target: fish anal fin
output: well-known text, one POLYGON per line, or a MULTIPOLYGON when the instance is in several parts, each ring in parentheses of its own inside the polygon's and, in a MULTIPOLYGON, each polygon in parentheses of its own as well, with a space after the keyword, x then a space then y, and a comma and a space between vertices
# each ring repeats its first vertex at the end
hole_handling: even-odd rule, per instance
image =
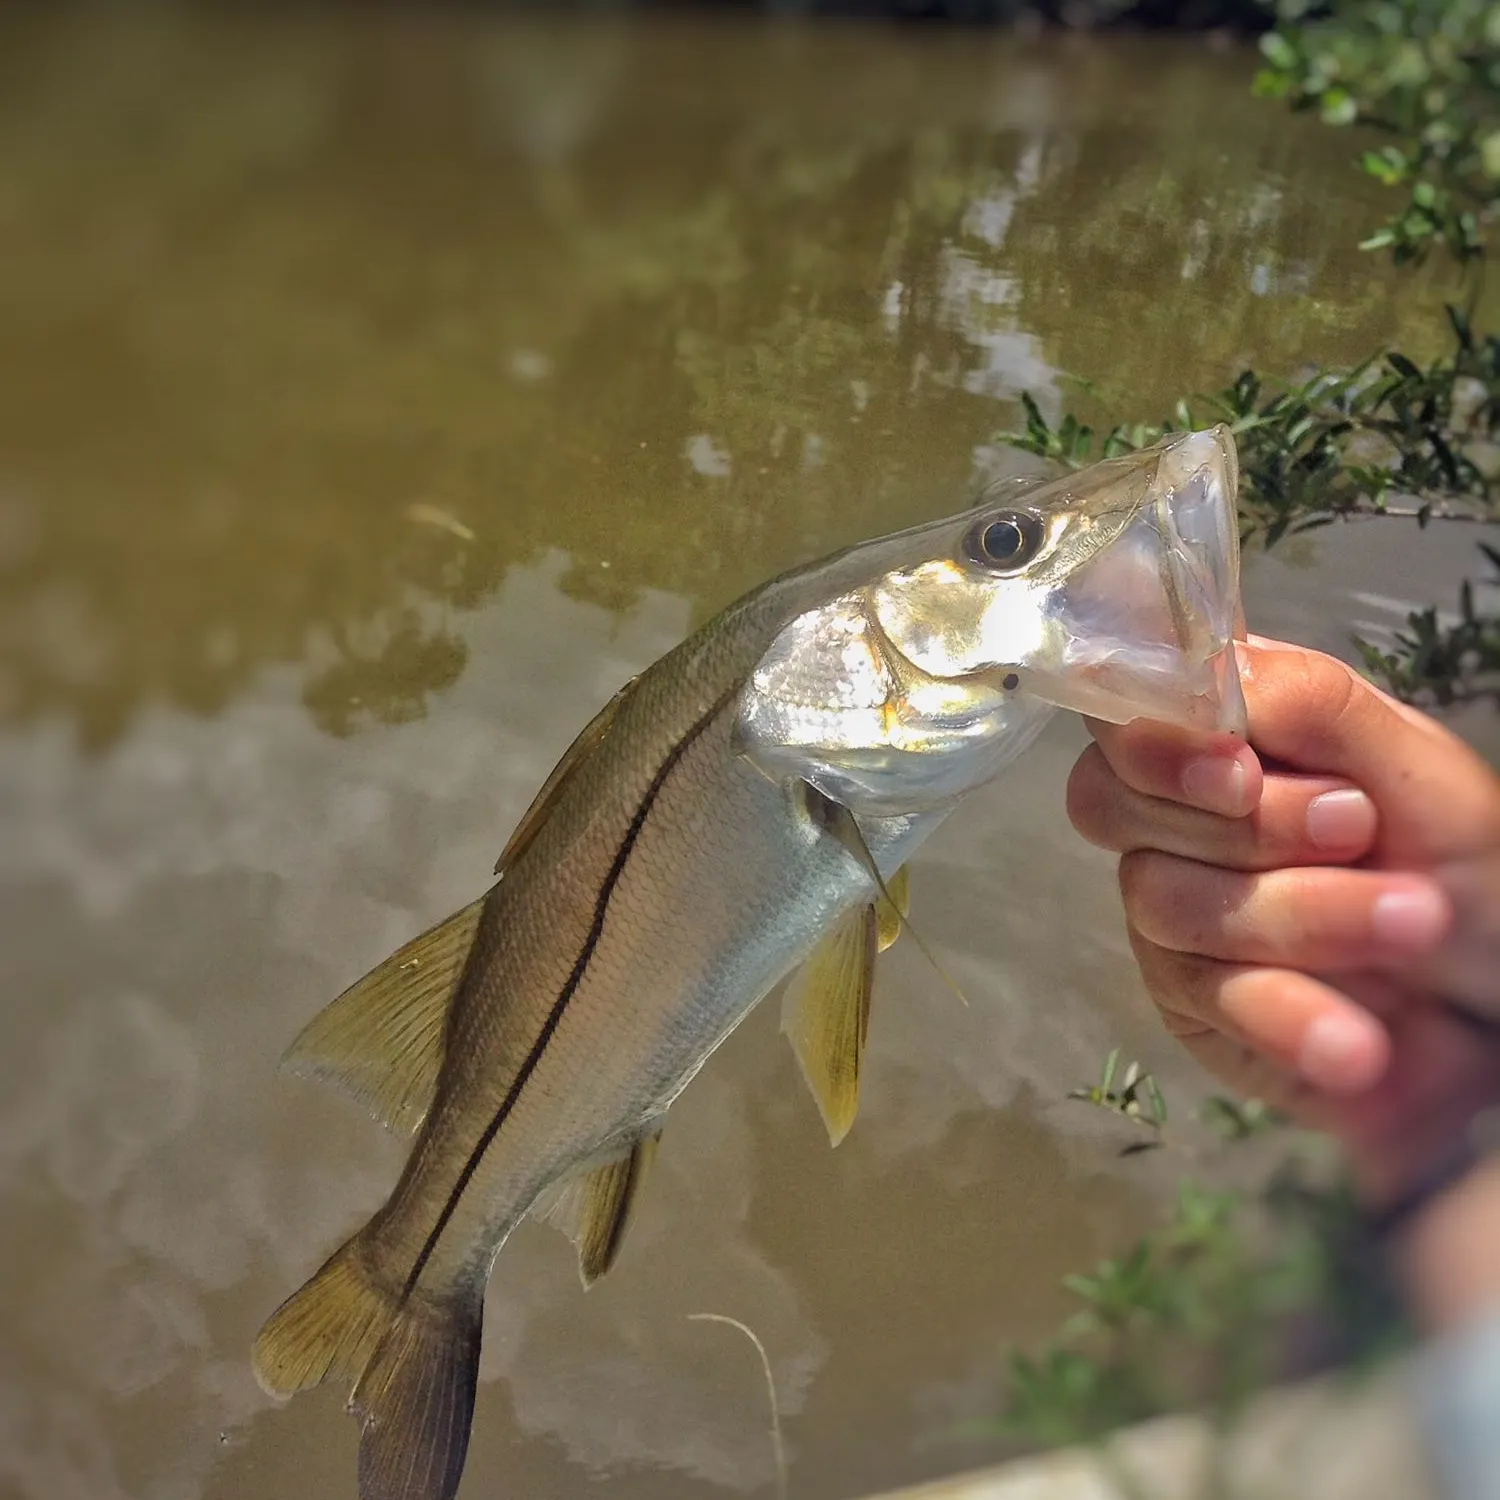
POLYGON ((253 1346, 253 1368, 259 1384, 269 1394, 283 1399, 332 1377, 352 1383, 358 1379, 395 1316, 400 1298, 368 1272, 357 1236, 334 1253, 323 1266, 267 1319, 253 1346))
POLYGON ((827 933, 784 992, 782 1024, 826 1126, 832 1145, 838 1145, 850 1129, 858 1109, 860 1077, 867 1035, 879 928, 874 905, 862 905, 845 914, 827 933))
POLYGON ((661 1134, 659 1130, 641 1136, 627 1153, 587 1170, 563 1184, 540 1214, 573 1238, 578 1252, 580 1278, 587 1289, 614 1265, 640 1200, 640 1194, 655 1157, 661 1134))
POLYGON ((910 909, 909 886, 909 866, 903 864, 886 883, 886 893, 877 904, 878 942, 879 951, 883 952, 896 941, 909 914, 910 909))
POLYGON ((361 1423, 358 1468, 359 1500, 452 1500, 462 1474, 472 1425, 482 1333, 483 1282, 440 1301, 416 1290, 406 1300, 349 1397, 349 1409, 361 1423))
POLYGON ((480 898, 404 945, 319 1012, 294 1041, 282 1063, 287 1072, 326 1080, 342 1088, 391 1129, 414 1131, 430 1108, 443 1058, 446 1022, 451 1000, 461 980, 487 897, 480 898))
POLYGON ((638 674, 623 685, 577 736, 553 769, 516 826, 494 867, 494 873, 500 875, 515 862, 534 839, 546 820, 567 782, 578 766, 603 740, 624 701, 638 679, 638 674))

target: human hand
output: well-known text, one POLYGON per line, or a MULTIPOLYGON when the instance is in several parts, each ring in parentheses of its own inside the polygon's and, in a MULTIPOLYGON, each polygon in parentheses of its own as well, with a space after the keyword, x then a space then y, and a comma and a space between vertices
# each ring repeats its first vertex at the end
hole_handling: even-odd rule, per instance
POLYGON ((1240 649, 1250 741, 1185 733, 1155 724, 1089 725, 1095 739, 1074 768, 1068 794, 1070 818, 1088 840, 1122 855, 1120 877, 1132 948, 1165 1024, 1210 1070, 1238 1092, 1259 1096, 1343 1140, 1367 1199, 1377 1205, 1399 1195, 1461 1136, 1479 1109, 1500 1101, 1500 780, 1467 746, 1428 717, 1394 701, 1340 662, 1300 647, 1254 638, 1240 649), (1495 1037, 1464 1021, 1455 1006, 1498 1023, 1495 1037))

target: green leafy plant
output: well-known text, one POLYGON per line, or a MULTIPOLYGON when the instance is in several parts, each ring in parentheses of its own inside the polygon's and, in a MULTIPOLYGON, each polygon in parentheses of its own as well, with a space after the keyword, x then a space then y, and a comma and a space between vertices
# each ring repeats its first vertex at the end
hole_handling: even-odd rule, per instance
MULTIPOLYGON (((1255 1190, 1224 1190, 1182 1180, 1170 1218, 1122 1252, 1061 1281, 1077 1307, 1038 1351, 1011 1353, 1001 1430, 1040 1446, 1095 1441, 1122 1426, 1170 1412, 1196 1408, 1228 1421, 1259 1389, 1300 1366, 1333 1363, 1361 1368, 1406 1345, 1409 1332, 1368 1248, 1353 1197, 1343 1180, 1324 1171, 1284 1116, 1260 1103, 1211 1095, 1197 1119, 1233 1149, 1254 1138, 1271 1137, 1280 1148, 1280 1163, 1255 1190), (1319 1337, 1309 1340, 1308 1325, 1317 1324, 1319 1337)), ((1104 1063, 1099 1082, 1072 1090, 1068 1096, 1153 1128, 1156 1145, 1165 1146, 1166 1107, 1159 1088, 1134 1062, 1121 1073, 1118 1048, 1104 1063)))
MULTIPOLYGON (((1385 518, 1495 525, 1500 516, 1500 338, 1475 326, 1471 311, 1452 303, 1446 307, 1448 350, 1424 365, 1396 349, 1378 353, 1352 369, 1316 370, 1298 379, 1273 379, 1247 368, 1220 391, 1181 399, 1169 418, 1097 428, 1069 411, 1052 424, 1028 392, 1022 398, 1025 426, 999 438, 1056 464, 1075 467, 1151 444, 1167 432, 1225 422, 1235 437, 1241 464, 1240 516, 1243 541, 1266 546, 1336 522, 1385 518)), ((1500 205, 1500 11, 1477 0, 1393 0, 1308 6, 1301 0, 1278 0, 1278 26, 1260 39, 1267 64, 1256 79, 1256 91, 1320 113, 1328 124, 1380 130, 1391 139, 1362 151, 1359 166, 1382 183, 1407 190, 1408 203, 1363 242, 1369 250, 1389 247, 1398 263, 1418 262, 1441 244, 1471 276, 1482 270, 1487 227, 1500 205)), ((1476 698, 1500 703, 1500 615, 1489 593, 1500 584, 1500 549, 1481 542, 1482 569, 1461 585, 1456 612, 1430 606, 1413 612, 1386 650, 1356 639, 1366 671, 1406 701, 1447 705, 1476 698)))
POLYGON ((1500 178, 1500 14, 1487 0, 1390 0, 1310 6, 1303 0, 1277 0, 1277 27, 1260 39, 1266 65, 1256 79, 1256 92, 1317 112, 1325 123, 1337 127, 1365 126, 1391 138, 1360 152, 1360 168, 1383 184, 1406 192, 1406 204, 1363 242, 1366 249, 1388 249, 1397 263, 1420 261, 1439 243, 1463 263, 1481 256, 1500 178))
POLYGON ((1146 1127, 1151 1133, 1148 1139, 1133 1141, 1122 1148, 1120 1155, 1127 1156, 1154 1149, 1161 1144, 1163 1130, 1167 1121, 1167 1110, 1164 1097, 1154 1077, 1142 1071, 1139 1062, 1129 1063, 1121 1075, 1119 1071, 1120 1048, 1110 1051, 1103 1066, 1098 1084, 1073 1089, 1067 1097, 1088 1102, 1146 1127))

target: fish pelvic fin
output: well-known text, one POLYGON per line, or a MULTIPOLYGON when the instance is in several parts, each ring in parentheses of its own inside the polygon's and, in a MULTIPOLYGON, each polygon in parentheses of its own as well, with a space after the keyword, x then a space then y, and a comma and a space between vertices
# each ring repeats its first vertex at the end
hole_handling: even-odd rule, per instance
POLYGON ((372 1271, 358 1234, 330 1257, 323 1267, 267 1320, 256 1341, 252 1358, 256 1377, 268 1394, 283 1398, 333 1377, 353 1386, 347 1407, 360 1420, 359 1500, 451 1500, 463 1468, 472 1417, 482 1330, 483 1284, 463 1288, 443 1299, 418 1289, 403 1297, 401 1287, 386 1284, 372 1271))
POLYGON ((639 1203, 641 1192, 655 1158, 662 1131, 656 1130, 639 1138, 628 1152, 562 1183, 540 1214, 574 1239, 578 1252, 580 1277, 586 1290, 610 1269, 616 1261, 639 1203))
POLYGON ((861 1068, 867 1039, 875 958, 879 939, 876 907, 865 904, 846 913, 828 932, 783 993, 782 1024, 827 1128, 832 1146, 837 1146, 851 1127, 858 1109, 861 1068))
POLYGON ((878 948, 882 952, 889 948, 896 940, 909 917, 910 906, 909 885, 909 866, 903 864, 886 884, 885 893, 877 904, 878 948))
POLYGON ((414 1132, 430 1109, 443 1059, 446 1023, 453 995, 459 987, 482 915, 487 894, 408 942, 319 1012, 293 1042, 282 1063, 286 1072, 325 1080, 343 1089, 390 1129, 414 1132))

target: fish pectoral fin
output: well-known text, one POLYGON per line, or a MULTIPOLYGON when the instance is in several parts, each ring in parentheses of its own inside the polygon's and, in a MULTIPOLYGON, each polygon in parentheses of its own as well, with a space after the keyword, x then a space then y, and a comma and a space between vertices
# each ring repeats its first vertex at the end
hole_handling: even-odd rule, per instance
POLYGON ((415 1130, 430 1108, 443 1058, 445 1026, 451 1000, 461 980, 487 897, 481 897, 403 946, 318 1013, 293 1042, 282 1063, 287 1072, 326 1080, 344 1089, 387 1126, 400 1131, 415 1130))
POLYGON ((848 1132, 857 1112, 860 1075, 867 1034, 878 933, 876 907, 865 905, 846 913, 823 939, 784 992, 782 1028, 787 1035, 822 1116, 832 1144, 836 1146, 848 1132))
POLYGON ((910 909, 909 886, 909 866, 903 864, 886 884, 886 892, 876 906, 878 930, 878 948, 882 953, 895 942, 907 920, 910 909))
POLYGON ((884 880, 852 811, 807 782, 802 782, 802 793, 807 812, 814 822, 831 834, 862 865, 877 889, 881 924, 893 923, 894 931, 889 941, 880 941, 881 949, 887 948, 901 930, 907 931, 938 975, 966 1008, 968 1002, 961 989, 943 967, 932 950, 908 919, 909 883, 904 877, 907 866, 898 870, 890 884, 884 880))
POLYGON ((494 867, 494 874, 501 875, 515 861, 534 839, 550 814, 565 785, 578 766, 604 738, 624 701, 639 679, 638 673, 622 686, 577 736, 553 769, 516 826, 494 867))
POLYGON ((654 1159, 662 1132, 658 1130, 641 1137, 627 1153, 591 1169, 564 1183, 540 1214, 568 1234, 578 1248, 580 1276, 586 1289, 614 1265, 638 1204, 641 1191, 654 1159))

